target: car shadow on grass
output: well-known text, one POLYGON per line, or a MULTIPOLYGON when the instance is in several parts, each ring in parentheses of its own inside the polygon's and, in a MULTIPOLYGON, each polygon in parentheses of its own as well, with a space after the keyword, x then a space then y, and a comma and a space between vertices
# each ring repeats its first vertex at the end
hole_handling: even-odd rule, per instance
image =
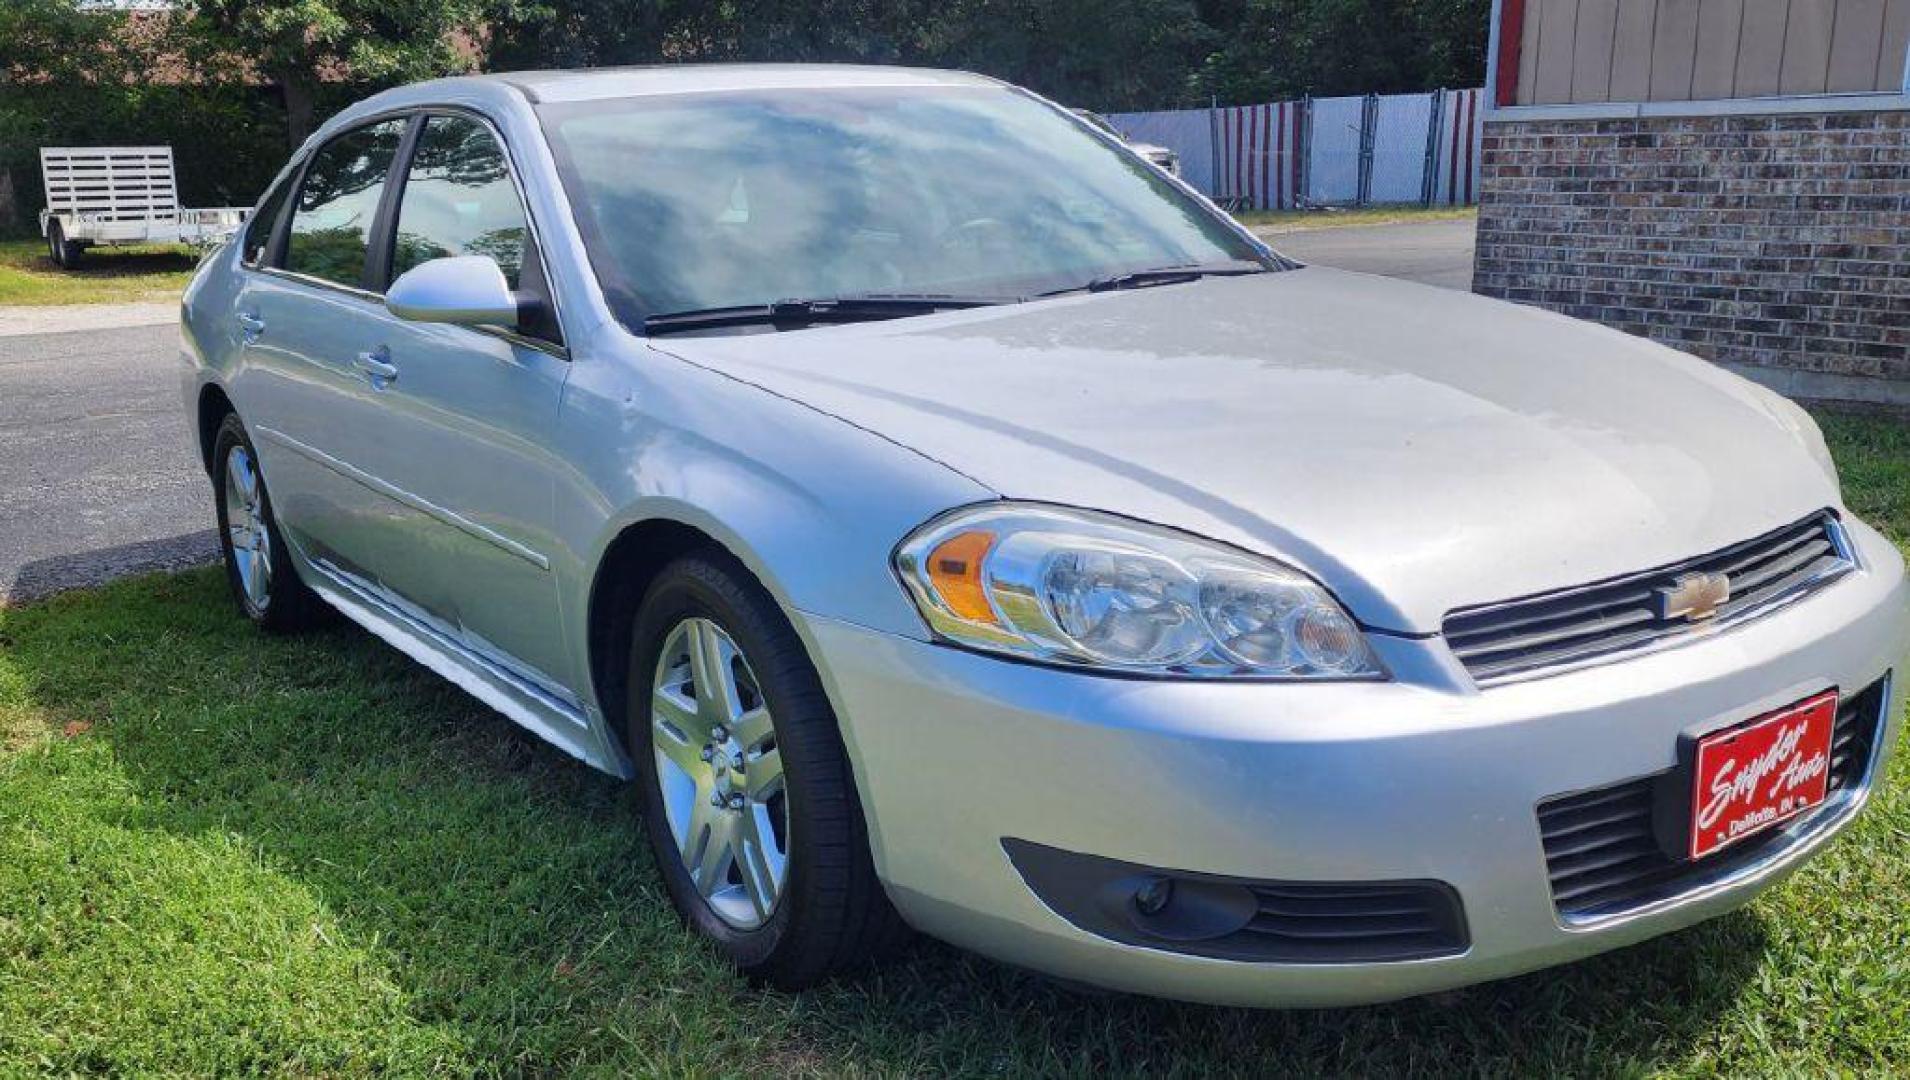
MULTIPOLYGON (((1646 1072, 1684 1060, 1712 1036, 1767 945, 1760 919, 1745 912, 1586 963, 1428 999, 1356 1010, 1272 1013, 1086 993, 925 940, 874 970, 797 996, 749 987, 676 926, 642 841, 630 790, 542 743, 357 629, 341 624, 297 638, 266 638, 240 623, 214 570, 137 579, 0 614, 0 649, 50 733, 34 784, 70 784, 87 745, 125 791, 65 812, 135 836, 156 834, 211 849, 237 836, 255 872, 310 896, 329 920, 325 938, 371 958, 358 978, 399 988, 404 1016, 434 1031, 429 1057, 380 1059, 373 1071, 530 1072, 900 1073, 1146 1075, 1646 1072)), ((205 1029, 308 1061, 356 1062, 324 1039, 343 1039, 255 1008, 205 1029)), ((222 910, 182 916, 233 959, 231 993, 249 1001, 246 972, 275 962, 272 935, 221 940, 222 910)), ((76 862, 92 882, 139 876, 76 862)), ((221 990, 197 985, 186 1000, 203 1009, 221 990)), ((129 979, 165 980, 162 968, 135 966, 129 979)), ((108 858, 76 842, 74 860, 108 858)))

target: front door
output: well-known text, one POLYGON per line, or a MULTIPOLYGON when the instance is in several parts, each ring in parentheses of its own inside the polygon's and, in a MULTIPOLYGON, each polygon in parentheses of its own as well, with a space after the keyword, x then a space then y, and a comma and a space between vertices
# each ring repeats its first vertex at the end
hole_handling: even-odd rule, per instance
POLYGON ((523 207, 502 146, 488 124, 465 114, 435 114, 424 118, 393 212, 390 279, 431 258, 480 254, 496 260, 513 288, 536 298, 518 332, 383 319, 372 348, 376 368, 365 384, 380 405, 381 435, 358 448, 356 462, 387 486, 386 497, 401 504, 410 528, 381 544, 373 556, 379 580, 474 651, 548 691, 563 692, 556 674, 568 671, 551 562, 555 540, 550 518, 559 463, 552 451, 561 393, 569 371, 523 207))

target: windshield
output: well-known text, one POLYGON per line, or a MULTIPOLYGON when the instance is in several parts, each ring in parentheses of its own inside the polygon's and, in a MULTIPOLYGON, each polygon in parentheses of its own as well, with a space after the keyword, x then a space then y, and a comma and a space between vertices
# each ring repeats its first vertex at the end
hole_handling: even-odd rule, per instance
POLYGON ((780 302, 877 295, 1014 299, 1079 287, 1098 279, 1166 267, 1270 262, 1265 253, 1151 167, 1032 97, 1006 88, 980 87, 691 94, 540 105, 540 114, 593 267, 618 318, 633 328, 655 315, 780 302))

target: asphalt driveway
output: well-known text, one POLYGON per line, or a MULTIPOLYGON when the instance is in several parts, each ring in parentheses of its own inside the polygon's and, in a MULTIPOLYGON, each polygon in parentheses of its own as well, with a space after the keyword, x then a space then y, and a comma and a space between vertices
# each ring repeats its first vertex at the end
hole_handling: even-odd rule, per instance
POLYGON ((176 326, 164 324, 54 333, 0 335, 0 602, 19 602, 62 589, 100 583, 127 572, 187 566, 212 559, 216 550, 209 486, 196 462, 179 402, 176 326))
MULTIPOLYGON (((177 335, 170 305, 102 305, 83 309, 0 309, 0 603, 17 603, 68 588, 98 584, 122 574, 210 562, 217 555, 210 489, 196 460, 177 394, 177 335)), ((1304 262, 1406 278, 1457 289, 1469 288, 1474 222, 1464 220, 1263 234, 1278 250, 1304 262)))
POLYGON ((1259 235, 1282 253, 1302 262, 1400 278, 1465 291, 1470 291, 1476 221, 1469 219, 1364 227, 1345 227, 1286 232, 1259 231, 1259 235))

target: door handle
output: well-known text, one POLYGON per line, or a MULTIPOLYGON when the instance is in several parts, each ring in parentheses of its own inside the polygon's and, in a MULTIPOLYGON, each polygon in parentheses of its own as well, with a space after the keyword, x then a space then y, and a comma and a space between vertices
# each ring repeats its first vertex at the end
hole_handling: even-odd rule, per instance
POLYGON ((364 374, 375 388, 381 389, 398 378, 398 368, 389 361, 389 351, 381 345, 377 350, 358 353, 354 365, 364 374))
POLYGON ((243 338, 246 343, 254 342, 263 335, 266 325, 263 319, 250 313, 240 312, 236 318, 243 338))

